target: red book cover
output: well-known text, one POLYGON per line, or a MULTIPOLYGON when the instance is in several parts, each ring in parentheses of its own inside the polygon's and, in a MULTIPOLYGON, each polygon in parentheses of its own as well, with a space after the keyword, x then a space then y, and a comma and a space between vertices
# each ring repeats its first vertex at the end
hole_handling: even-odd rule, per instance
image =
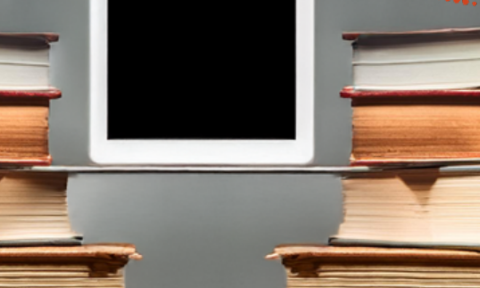
POLYGON ((392 168, 409 168, 407 167, 416 168, 423 168, 444 166, 459 165, 465 165, 480 164, 480 153, 472 155, 471 154, 472 158, 459 159, 461 158, 453 159, 399 159, 391 158, 379 160, 378 159, 366 160, 356 160, 352 155, 350 158, 350 166, 354 166, 385 167, 392 168))
POLYGON ((384 91, 372 91, 356 90, 351 86, 346 86, 340 93, 341 98, 364 98, 387 97, 480 97, 480 90, 419 90, 384 91))
POLYGON ((0 90, 0 97, 17 98, 23 97, 26 98, 30 98, 35 97, 51 99, 56 99, 60 98, 62 94, 60 90, 56 88, 52 87, 48 90, 0 90))
POLYGON ((393 32, 344 32, 342 35, 342 39, 350 41, 354 41, 361 37, 376 36, 395 36, 412 35, 416 35, 420 36, 425 35, 437 35, 460 34, 467 34, 472 35, 478 34, 480 37, 480 28, 451 28, 447 29, 443 29, 421 30, 415 31, 393 32))

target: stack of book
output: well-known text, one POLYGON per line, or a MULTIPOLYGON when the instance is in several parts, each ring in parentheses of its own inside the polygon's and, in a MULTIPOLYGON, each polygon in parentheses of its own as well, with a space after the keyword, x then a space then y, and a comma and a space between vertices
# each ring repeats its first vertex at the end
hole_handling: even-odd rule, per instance
POLYGON ((0 166, 0 266, 0 287, 125 287, 122 270, 129 260, 142 258, 131 244, 114 244, 82 245, 82 237, 72 230, 68 215, 66 192, 69 174, 53 172, 21 172, 7 169, 15 166, 50 165, 52 160, 48 148, 48 123, 50 100, 60 98, 61 91, 49 85, 49 55, 51 43, 58 41, 59 35, 51 33, 0 33, 0 166))
POLYGON ((340 96, 351 99, 353 111, 353 136, 351 165, 365 165, 378 167, 374 172, 347 175, 342 179, 344 219, 337 234, 331 237, 328 245, 291 245, 279 246, 266 258, 281 259, 287 271, 287 287, 480 287, 480 171, 469 169, 454 169, 447 173, 439 167, 480 160, 480 57, 480 28, 394 33, 344 33, 343 39, 353 41, 353 61, 354 85, 343 89, 340 96))

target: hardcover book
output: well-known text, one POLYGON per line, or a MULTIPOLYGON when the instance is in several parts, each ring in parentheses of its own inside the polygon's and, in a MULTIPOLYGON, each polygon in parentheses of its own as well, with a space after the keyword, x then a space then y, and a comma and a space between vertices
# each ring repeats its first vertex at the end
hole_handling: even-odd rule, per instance
POLYGON ((59 172, 16 172, 3 170, 0 174, 0 246, 69 246, 81 244, 82 237, 72 230, 68 216, 67 191, 68 174, 59 172))
POLYGON ((462 29, 451 29, 399 32, 350 32, 342 34, 345 40, 353 41, 353 82, 356 90, 416 90, 471 89, 480 87, 480 28, 464 28, 462 29))
POLYGON ((351 99, 351 104, 353 112, 352 125, 353 131, 351 165, 411 164, 446 163, 480 162, 480 140, 478 131, 480 131, 480 90, 475 90, 387 91, 359 91, 347 86, 341 93, 342 97, 351 99))
POLYGON ((291 288, 304 287, 377 287, 381 288, 416 287, 456 288, 465 287, 480 287, 480 253, 471 251, 424 249, 413 249, 401 248, 397 249, 352 247, 332 247, 316 245, 286 245, 276 247, 272 254, 268 255, 267 259, 277 259, 282 261, 286 271, 287 287, 291 288))
POLYGON ((103 288, 125 288, 123 269, 130 259, 139 260, 143 257, 136 252, 135 246, 128 244, 99 244, 74 247, 42 247, 0 248, 0 287, 40 287, 51 288, 80 287, 103 288))
POLYGON ((344 218, 337 234, 330 239, 330 244, 342 246, 373 246, 396 247, 461 247, 465 249, 477 249, 480 245, 480 174, 463 172, 446 174, 440 173, 438 169, 418 169, 410 170, 404 170, 379 172, 351 175, 342 179, 343 193, 343 204, 344 218))

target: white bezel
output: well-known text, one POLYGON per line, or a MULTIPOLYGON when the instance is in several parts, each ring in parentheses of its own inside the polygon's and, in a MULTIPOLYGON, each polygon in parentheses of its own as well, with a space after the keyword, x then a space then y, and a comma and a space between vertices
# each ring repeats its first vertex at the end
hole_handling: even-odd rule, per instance
POLYGON ((243 140, 239 141, 227 140, 107 140, 107 5, 108 0, 90 0, 90 56, 89 60, 90 100, 90 129, 89 150, 91 162, 102 165, 302 165, 310 163, 313 159, 314 153, 314 0, 297 0, 297 62, 296 129, 296 140, 243 140))

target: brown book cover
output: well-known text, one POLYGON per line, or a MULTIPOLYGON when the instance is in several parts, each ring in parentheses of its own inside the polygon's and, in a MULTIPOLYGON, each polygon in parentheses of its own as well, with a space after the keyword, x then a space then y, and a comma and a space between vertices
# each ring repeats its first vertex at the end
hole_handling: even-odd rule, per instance
POLYGON ((36 42, 41 42, 47 44, 51 43, 52 42, 57 42, 59 39, 59 34, 57 33, 47 32, 41 33, 43 32, 35 33, 36 32, 28 33, 6 32, 1 32, 0 34, 0 38, 10 39, 11 41, 15 41, 19 42, 23 41, 36 42))
POLYGON ((266 258, 272 260, 277 259, 282 261, 286 271, 287 287, 377 287, 381 288, 406 287, 480 287, 480 280, 478 274, 480 270, 480 253, 471 251, 424 249, 395 248, 343 247, 333 247, 321 245, 285 245, 276 247, 266 258))
POLYGON ((358 259, 379 262, 388 262, 392 260, 404 261, 407 260, 427 262, 459 260, 468 261, 474 261, 480 264, 480 253, 471 251, 436 249, 390 248, 360 247, 336 247, 317 244, 290 244, 288 245, 280 245, 275 247, 274 251, 266 256, 266 259, 273 260, 277 259, 290 260, 296 260, 312 258, 316 258, 328 260, 344 260, 348 261, 358 259))
POLYGON ((72 260, 76 262, 81 261, 93 262, 98 261, 105 261, 120 262, 125 265, 130 259, 139 260, 143 257, 136 251, 136 247, 132 244, 122 243, 99 243, 80 246, 62 247, 18 247, 0 248, 0 263, 16 261, 19 259, 22 261, 31 261, 47 263, 52 262, 71 262, 72 260))
POLYGON ((0 248, 0 287, 45 287, 49 288, 66 287, 90 287, 94 288, 117 287, 124 287, 124 278, 123 267, 131 260, 140 260, 142 257, 131 244, 94 244, 74 247, 44 247, 0 248))

